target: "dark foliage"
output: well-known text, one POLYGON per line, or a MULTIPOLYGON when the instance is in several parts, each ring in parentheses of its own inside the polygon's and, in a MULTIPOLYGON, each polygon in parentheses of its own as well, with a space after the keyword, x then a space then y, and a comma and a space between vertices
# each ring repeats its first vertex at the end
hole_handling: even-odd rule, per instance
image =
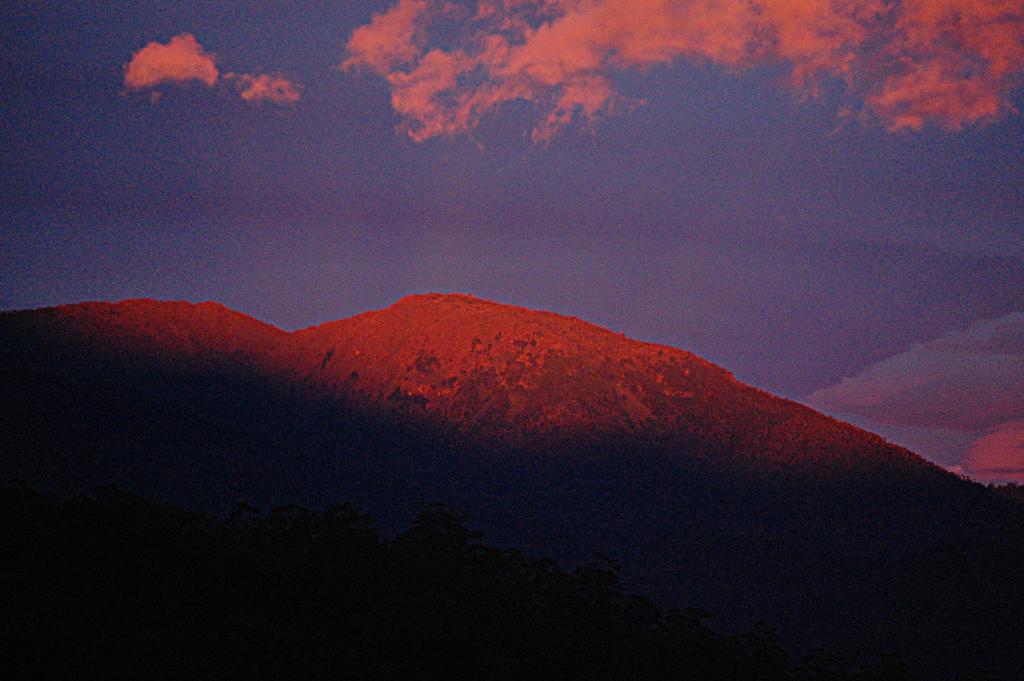
POLYGON ((456 513, 441 505, 425 506, 410 528, 393 539, 382 541, 369 518, 346 504, 315 512, 292 506, 265 513, 243 506, 224 521, 150 502, 115 488, 61 502, 20 484, 0 489, 4 639, 12 644, 5 665, 6 678, 87 679, 97 678, 306 679, 701 679, 729 681, 894 681, 911 678, 897 659, 860 663, 819 651, 793 665, 768 625, 760 624, 740 638, 719 635, 696 612, 662 612, 645 599, 627 595, 620 587, 616 566, 600 557, 568 573, 551 562, 485 546, 456 513))
POLYGON ((999 485, 993 484, 988 487, 997 493, 1024 506, 1024 485, 1011 482, 999 485))

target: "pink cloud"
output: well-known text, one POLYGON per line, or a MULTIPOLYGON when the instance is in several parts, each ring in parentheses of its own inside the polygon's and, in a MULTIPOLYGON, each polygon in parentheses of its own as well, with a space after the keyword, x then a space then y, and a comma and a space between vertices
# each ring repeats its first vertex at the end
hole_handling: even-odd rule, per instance
POLYGON ((246 101, 253 102, 267 101, 278 105, 294 105, 301 97, 302 86, 286 77, 279 74, 229 74, 227 75, 239 85, 241 98, 246 101))
POLYGON ((218 81, 219 75, 215 62, 215 56, 205 51, 192 34, 185 33, 172 37, 167 44, 151 42, 133 54, 132 59, 125 66, 124 84, 128 89, 143 89, 166 83, 182 83, 197 81, 212 87, 218 81))
POLYGON ((1024 482, 1024 421, 1015 421, 1002 424, 990 430, 983 436, 971 444, 964 461, 964 468, 968 475, 982 482, 1011 481, 1024 482))
MULTIPOLYGON (((211 88, 221 80, 214 55, 205 51, 192 34, 183 33, 173 37, 165 44, 153 42, 134 53, 129 63, 125 65, 125 86, 132 90, 151 89, 163 84, 197 81, 211 88)), ((232 80, 237 84, 241 99, 250 102, 267 101, 282 105, 292 105, 300 99, 303 86, 281 74, 269 73, 247 74, 227 73, 222 80, 232 80)), ((159 100, 160 92, 152 92, 151 99, 154 103, 159 100)))
POLYGON ((966 329, 914 347, 866 368, 857 375, 843 379, 840 383, 817 391, 807 399, 812 405, 835 413, 858 414, 881 424, 966 431, 981 431, 1013 420, 1024 419, 1024 314, 1013 314, 997 319, 978 323, 966 329))
POLYGON ((412 63, 421 55, 417 38, 419 20, 430 8, 429 0, 401 0, 389 11, 374 16, 370 24, 356 29, 350 37, 348 46, 351 56, 341 65, 345 68, 355 65, 365 66, 380 72, 387 72, 395 68, 412 63))
POLYGON ((978 323, 935 340, 924 343, 868 367, 856 375, 814 393, 807 400, 813 406, 845 418, 864 417, 860 425, 892 432, 912 433, 924 452, 942 453, 942 459, 961 458, 958 471, 983 482, 1024 479, 1024 314, 1019 313, 978 323))
POLYGON ((889 129, 918 129, 928 124, 954 129, 995 119, 1011 110, 1008 97, 1024 71, 1024 7, 1016 0, 694 0, 481 0, 472 8, 442 0, 402 0, 352 33, 343 69, 365 68, 386 78, 392 87, 392 105, 403 118, 406 132, 415 140, 467 132, 486 114, 515 99, 534 103, 540 112, 533 139, 543 142, 577 117, 589 122, 616 109, 623 101, 612 86, 616 73, 687 59, 714 63, 735 71, 766 64, 787 66, 793 88, 814 96, 821 79, 841 79, 866 119, 876 119, 889 129), (432 45, 440 29, 447 46, 432 45))

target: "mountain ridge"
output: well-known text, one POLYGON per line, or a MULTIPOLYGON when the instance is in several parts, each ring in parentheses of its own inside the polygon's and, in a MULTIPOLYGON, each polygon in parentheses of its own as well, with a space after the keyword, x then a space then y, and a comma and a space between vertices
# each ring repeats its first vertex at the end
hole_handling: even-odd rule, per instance
POLYGON ((666 345, 637 340, 575 317, 489 301, 466 294, 429 293, 406 296, 387 307, 289 332, 218 303, 129 299, 112 303, 94 302, 1 313, 4 320, 41 318, 51 331, 62 324, 105 352, 150 353, 156 361, 187 357, 190 363, 242 364, 277 381, 298 382, 307 393, 342 401, 352 408, 387 410, 480 437, 505 437, 517 442, 542 437, 622 436, 673 439, 683 432, 693 436, 690 448, 719 449, 718 443, 736 438, 737 423, 758 421, 750 435, 731 449, 764 446, 761 464, 798 465, 812 450, 827 458, 836 458, 829 434, 862 448, 864 457, 891 456, 919 465, 933 466, 922 458, 871 433, 737 380, 731 372, 690 352, 666 345))

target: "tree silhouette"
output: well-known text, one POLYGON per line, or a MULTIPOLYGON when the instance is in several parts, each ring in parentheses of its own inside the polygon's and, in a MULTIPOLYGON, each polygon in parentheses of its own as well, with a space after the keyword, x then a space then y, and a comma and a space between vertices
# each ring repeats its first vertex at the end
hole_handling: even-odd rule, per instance
POLYGON ((685 679, 735 681, 893 681, 910 678, 898 661, 855 662, 821 652, 793 665, 769 626, 762 623, 740 638, 715 633, 702 611, 662 611, 649 601, 623 592, 616 565, 601 555, 569 572, 549 561, 485 545, 460 513, 442 504, 425 504, 407 531, 382 540, 369 517, 344 504, 317 511, 291 506, 265 512, 244 505, 223 520, 149 502, 116 488, 103 488, 94 495, 61 501, 16 483, 0 488, 0 539, 5 550, 0 569, 4 640, 13 643, 5 665, 5 678, 89 679, 113 677, 235 679, 521 679, 685 679))

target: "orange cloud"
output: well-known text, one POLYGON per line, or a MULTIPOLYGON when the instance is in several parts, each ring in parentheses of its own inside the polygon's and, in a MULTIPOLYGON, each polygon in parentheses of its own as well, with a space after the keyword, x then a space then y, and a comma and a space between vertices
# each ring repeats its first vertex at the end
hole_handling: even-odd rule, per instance
POLYGON ((963 466, 965 473, 982 482, 1003 481, 1015 481, 1024 482, 1024 421, 1014 421, 995 427, 970 445, 963 466))
MULTIPOLYGON (((165 83, 184 83, 197 80, 209 87, 215 86, 220 79, 214 55, 205 51, 192 34, 184 33, 171 38, 167 44, 152 42, 134 53, 129 63, 125 65, 125 86, 131 90, 149 89, 165 83)), ((292 105, 300 99, 302 86, 280 74, 243 74, 227 73, 223 79, 236 81, 241 99, 251 102, 267 101, 283 105, 292 105)), ((159 99, 159 91, 152 94, 154 103, 159 99)))
POLYGON ((227 74, 229 78, 236 81, 240 88, 240 95, 243 100, 253 102, 266 101, 281 105, 294 105, 301 97, 302 86, 279 74, 227 74))
POLYGON ((358 64, 383 72, 411 63, 420 55, 417 37, 417 26, 421 17, 431 8, 427 0, 401 0, 392 9, 387 12, 374 16, 370 24, 356 29, 349 39, 348 48, 352 56, 341 65, 346 68, 358 64))
POLYGON ((1007 0, 905 0, 901 6, 903 10, 894 23, 900 39, 900 54, 893 55, 903 59, 868 96, 868 103, 891 128, 919 129, 930 122, 955 131, 967 125, 995 119, 1011 109, 1007 96, 1010 90, 1020 84, 1024 63, 1024 4, 1007 0))
POLYGON ((218 81, 219 75, 214 55, 206 52, 193 35, 186 32, 171 38, 167 44, 152 42, 134 53, 129 63, 125 65, 125 86, 130 89, 140 89, 151 88, 162 83, 183 83, 195 80, 212 87, 218 81))
POLYGON ((793 86, 813 96, 821 79, 840 79, 865 113, 890 129, 918 129, 928 124, 953 129, 998 118, 1011 109, 1008 98, 1024 71, 1024 8, 1018 0, 609 0, 478 0, 474 9, 442 0, 403 0, 352 33, 343 69, 365 68, 386 78, 392 87, 392 103, 408 134, 415 140, 467 132, 486 114, 513 99, 536 104, 541 117, 533 132, 534 140, 544 141, 577 117, 591 122, 623 102, 612 84, 616 73, 685 59, 705 61, 736 70, 767 64, 787 66, 793 86), (443 39, 447 47, 432 46, 443 39))

